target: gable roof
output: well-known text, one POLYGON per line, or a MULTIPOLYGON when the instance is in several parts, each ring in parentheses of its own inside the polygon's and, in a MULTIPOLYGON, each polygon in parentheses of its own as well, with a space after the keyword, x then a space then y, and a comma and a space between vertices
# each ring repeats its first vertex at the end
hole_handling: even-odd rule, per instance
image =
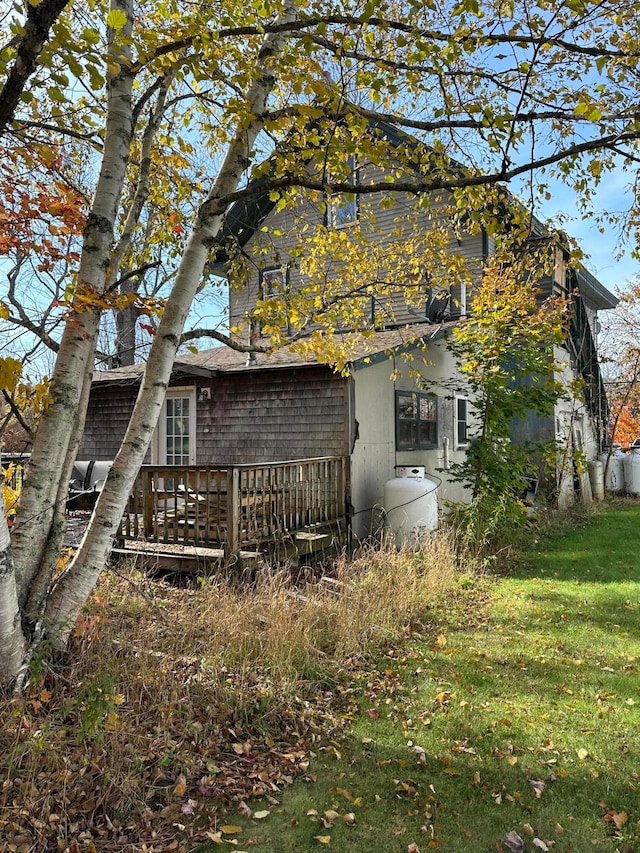
MULTIPOLYGON (((266 370, 289 369, 304 367, 320 367, 333 369, 332 365, 319 361, 315 355, 305 356, 284 347, 270 354, 258 353, 255 364, 247 364, 247 354, 224 346, 220 346, 176 357, 171 377, 211 377, 230 374, 258 372, 266 370)), ((391 353, 398 353, 441 340, 457 322, 449 322, 438 325, 423 323, 408 327, 380 331, 358 336, 354 344, 350 333, 345 335, 353 345, 352 356, 349 362, 355 371, 387 359, 391 353)), ((137 364, 119 368, 94 372, 93 383, 126 385, 140 383, 144 370, 145 364, 137 364)))
MULTIPOLYGON (((226 247, 231 240, 240 248, 244 248, 251 238, 262 226, 277 204, 268 190, 260 191, 260 187, 269 182, 269 172, 248 183, 258 192, 234 202, 226 213, 223 225, 214 240, 218 248, 214 262, 209 268, 211 272, 224 275, 224 267, 228 257, 226 247)), ((583 296, 597 309, 614 309, 620 300, 593 275, 580 265, 576 271, 577 283, 583 296)), ((424 144, 406 132, 382 120, 369 119, 369 123, 373 131, 386 139, 392 148, 398 149, 404 146, 417 149, 424 144)), ((534 238, 546 238, 551 236, 547 227, 536 217, 532 215, 532 234, 534 238)), ((452 171, 463 172, 465 167, 451 158, 452 171)), ((522 203, 505 188, 505 193, 515 206, 522 203)), ((418 162, 411 162, 410 166, 417 174, 421 171, 418 162)), ((389 184, 389 189, 393 190, 393 185, 389 184)))

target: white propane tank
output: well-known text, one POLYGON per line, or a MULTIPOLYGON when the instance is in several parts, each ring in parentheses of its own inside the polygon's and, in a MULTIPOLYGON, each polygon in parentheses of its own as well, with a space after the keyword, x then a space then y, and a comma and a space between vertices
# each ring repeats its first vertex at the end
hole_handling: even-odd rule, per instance
POLYGON ((606 469, 605 484, 606 491, 615 492, 620 492, 624 490, 624 469, 623 464, 626 456, 620 449, 614 449, 609 458, 609 452, 604 452, 598 457, 603 465, 603 469, 606 469), (607 468, 607 459, 609 460, 607 468))
POLYGON ((383 507, 385 511, 386 526, 395 534, 396 547, 400 548, 404 543, 412 547, 418 546, 422 532, 438 529, 437 484, 425 476, 424 467, 416 466, 414 467, 397 467, 396 471, 398 476, 386 482, 384 486, 383 507))
POLYGON ((625 489, 628 493, 636 495, 640 493, 640 447, 632 447, 630 452, 626 457, 623 464, 624 472, 625 489))
POLYGON ((588 461, 587 466, 592 493, 594 500, 599 501, 604 500, 604 468, 603 463, 599 460, 588 461))

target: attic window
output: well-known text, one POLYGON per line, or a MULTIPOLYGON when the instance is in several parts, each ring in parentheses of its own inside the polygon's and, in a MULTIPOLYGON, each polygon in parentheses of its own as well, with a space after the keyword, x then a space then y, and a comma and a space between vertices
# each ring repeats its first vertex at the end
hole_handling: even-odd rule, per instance
POLYGON ((412 450, 433 448, 437 446, 437 398, 432 394, 413 392, 396 391, 396 450, 412 450))
MULTIPOLYGON (((358 196, 342 193, 326 196, 326 223, 329 228, 340 228, 350 225, 358 220, 358 196)), ((347 159, 347 166, 349 170, 348 177, 340 182, 355 186, 358 179, 358 173, 356 156, 352 154, 347 159)))
POLYGON ((287 264, 260 269, 259 284, 259 299, 267 303, 263 308, 261 313, 260 334, 273 334, 273 328, 280 328, 283 334, 290 335, 291 331, 288 316, 290 308, 289 303, 289 270, 287 264))
POLYGON ((282 295, 286 290, 288 275, 288 270, 286 266, 275 266, 262 269, 260 272, 260 298, 265 300, 278 295, 282 295))

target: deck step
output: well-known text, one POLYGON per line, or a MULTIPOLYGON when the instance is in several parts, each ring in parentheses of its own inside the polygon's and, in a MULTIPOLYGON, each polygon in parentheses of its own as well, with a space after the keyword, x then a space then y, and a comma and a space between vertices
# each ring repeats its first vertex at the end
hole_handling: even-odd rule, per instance
MULTIPOLYGON (((124 547, 116 547, 112 549, 112 555, 116 558, 135 558, 148 567, 158 568, 189 572, 223 563, 226 559, 224 550, 220 548, 171 544, 158 542, 127 542, 124 547)), ((253 565, 261 556, 260 552, 252 551, 240 551, 238 556, 240 564, 246 566, 253 565)))
POLYGON ((301 555, 308 555, 324 549, 328 547, 332 544, 332 535, 329 533, 317 533, 306 531, 300 531, 295 534, 294 539, 298 553, 301 555))

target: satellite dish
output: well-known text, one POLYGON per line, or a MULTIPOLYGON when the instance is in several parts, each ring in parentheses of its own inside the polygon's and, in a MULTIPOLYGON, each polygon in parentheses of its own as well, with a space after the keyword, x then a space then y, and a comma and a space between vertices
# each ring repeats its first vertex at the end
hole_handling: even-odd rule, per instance
POLYGON ((449 318, 451 314, 451 297, 449 288, 438 288, 432 290, 427 304, 426 316, 429 322, 436 323, 442 322, 449 318))

